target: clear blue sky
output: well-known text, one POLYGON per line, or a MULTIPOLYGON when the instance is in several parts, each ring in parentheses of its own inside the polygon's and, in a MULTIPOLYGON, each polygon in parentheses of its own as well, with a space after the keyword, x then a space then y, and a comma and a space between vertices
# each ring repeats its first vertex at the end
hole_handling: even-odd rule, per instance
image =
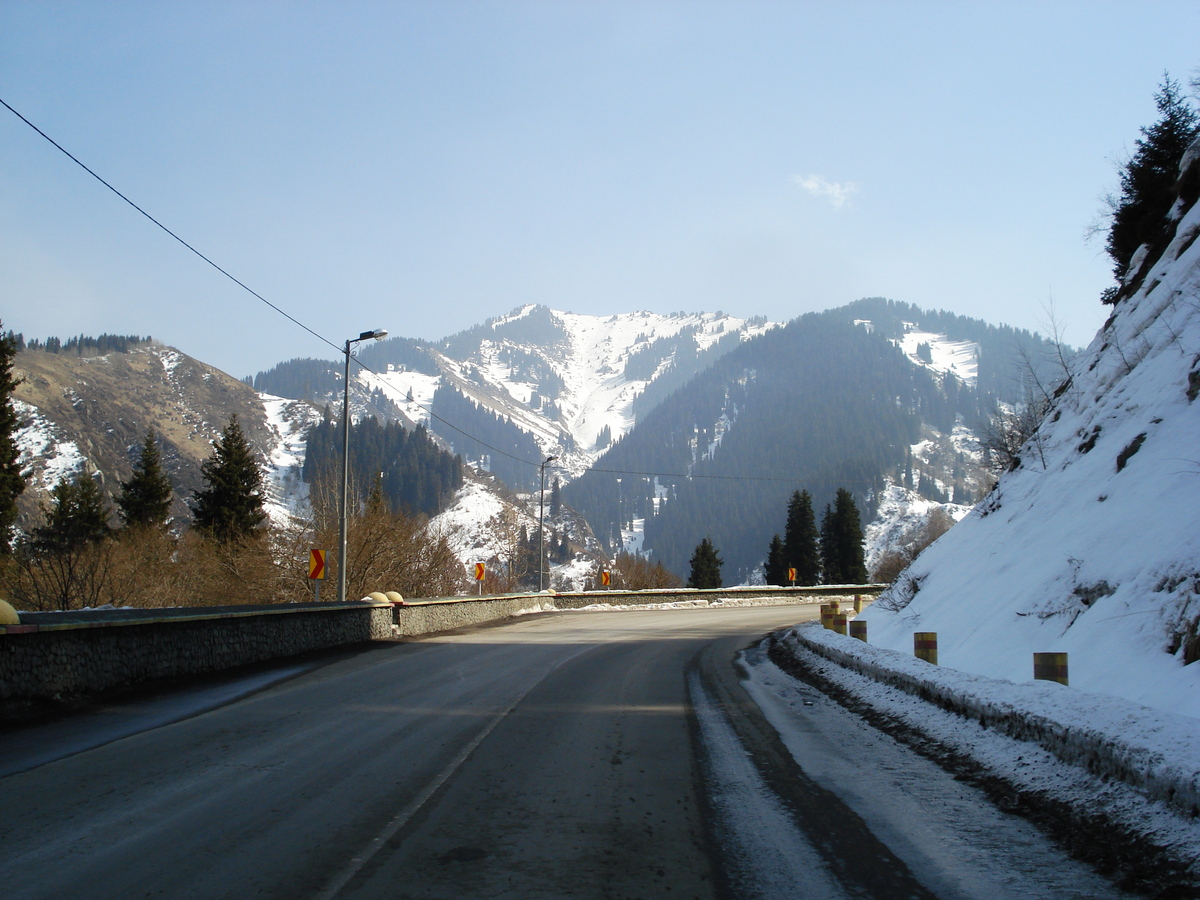
MULTIPOLYGON (((778 320, 876 295, 1043 331, 1051 302, 1072 344, 1086 344, 1106 314, 1096 298, 1112 277, 1100 240, 1083 240, 1141 127, 1156 118, 1152 98, 1165 69, 1186 84, 1200 65, 1200 2, 653 2, 72 2, 0 0, 0 97, 218 264, 335 344, 373 327, 434 340, 531 301, 579 313, 717 310, 778 320)), ((106 332, 150 334, 239 377, 296 356, 336 357, 334 351, 225 280, 127 207, 6 110, 0 108, 0 313, 4 326, 34 337, 106 332)))

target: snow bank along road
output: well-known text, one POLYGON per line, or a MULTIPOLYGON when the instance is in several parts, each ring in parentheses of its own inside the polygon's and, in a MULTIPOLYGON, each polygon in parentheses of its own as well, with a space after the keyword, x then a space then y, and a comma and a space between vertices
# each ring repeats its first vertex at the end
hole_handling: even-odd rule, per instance
MULTIPOLYGON (((1089 870, 1067 859, 1026 823, 995 811, 980 795, 772 665, 754 644, 761 634, 813 616, 812 606, 561 613, 526 617, 503 625, 392 645, 341 658, 224 705, 0 778, 0 894, 7 898, 119 897, 224 898, 750 897, 859 898, 1105 898, 1122 896, 1089 870)), ((26 748, 38 731, 17 733, 26 748)))

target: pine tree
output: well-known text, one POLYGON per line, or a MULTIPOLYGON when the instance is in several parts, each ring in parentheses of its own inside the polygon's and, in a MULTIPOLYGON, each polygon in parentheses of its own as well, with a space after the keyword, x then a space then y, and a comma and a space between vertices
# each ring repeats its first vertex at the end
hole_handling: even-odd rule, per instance
POLYGON ((12 371, 18 347, 18 338, 11 333, 0 336, 0 555, 8 555, 11 551, 13 534, 18 514, 17 499, 26 487, 26 475, 20 464, 20 453, 15 442, 16 433, 21 423, 13 404, 13 394, 20 381, 14 377, 12 371))
POLYGON ((784 545, 779 535, 775 534, 770 544, 766 561, 764 567, 764 574, 766 585, 785 585, 789 583, 786 562, 784 556, 784 545))
POLYGON ((192 507, 196 527, 219 543, 238 541, 254 535, 267 518, 264 506, 263 477, 257 461, 234 413, 219 440, 214 442, 214 454, 202 464, 201 471, 207 487, 194 493, 195 503, 192 507))
MULTIPOLYGON (((1141 129, 1143 137, 1136 140, 1136 150, 1121 172, 1121 196, 1112 201, 1113 213, 1106 248, 1114 264, 1114 274, 1119 282, 1123 280, 1134 253, 1143 244, 1153 244, 1167 236, 1169 226, 1166 217, 1174 201, 1174 189, 1179 173, 1179 165, 1188 146, 1200 131, 1200 117, 1181 92, 1180 85, 1165 74, 1164 79, 1155 99, 1160 118, 1153 126, 1141 129)), ((1115 302, 1116 292, 1107 296, 1115 302)))
POLYGON ((46 524, 34 529, 31 535, 33 551, 38 554, 62 554, 72 552, 106 537, 112 532, 108 522, 109 515, 97 482, 90 474, 80 473, 73 479, 61 479, 51 491, 51 506, 41 505, 46 524))
POLYGON ((795 491, 790 499, 784 537, 784 555, 785 567, 796 569, 796 583, 800 585, 816 585, 821 581, 822 555, 811 497, 807 491, 795 491))
POLYGON ((706 589, 718 588, 722 587, 721 568, 723 563, 709 538, 705 537, 696 548, 690 560, 690 574, 687 587, 706 589))
POLYGON ((560 480, 557 476, 553 479, 549 507, 549 514, 552 519, 556 519, 560 515, 561 509, 561 491, 560 480))
POLYGON ((867 579, 861 521, 852 493, 843 488, 838 488, 833 507, 827 505, 823 514, 820 541, 825 580, 826 584, 863 584, 867 579))
POLYGON ((160 455, 153 430, 147 430, 131 480, 121 483, 121 493, 115 501, 125 527, 155 527, 165 525, 169 514, 173 489, 162 468, 160 455))

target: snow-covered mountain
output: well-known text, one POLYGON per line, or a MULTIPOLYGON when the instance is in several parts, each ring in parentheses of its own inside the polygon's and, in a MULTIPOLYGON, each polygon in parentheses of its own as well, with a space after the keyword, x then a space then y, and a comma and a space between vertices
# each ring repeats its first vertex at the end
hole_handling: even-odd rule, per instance
POLYGON ((1071 686, 1120 696, 1161 709, 1200 718, 1200 520, 1200 222, 1200 142, 1196 142, 1185 157, 1183 186, 1190 186, 1171 214, 1174 237, 1156 262, 1138 254, 1123 298, 1087 350, 1075 359, 1039 429, 1018 453, 1019 461, 974 512, 920 556, 899 581, 866 615, 872 643, 911 652, 914 631, 937 632, 941 664, 993 677, 1030 680, 1033 651, 1068 652, 1071 686))
MULTIPOLYGON (((719 313, 663 315, 644 311, 606 316, 583 315, 528 305, 427 348, 437 368, 437 375, 389 362, 377 372, 363 371, 351 377, 364 394, 382 393, 410 420, 428 422, 436 433, 440 424, 429 419, 437 387, 450 386, 483 408, 533 435, 542 454, 558 456, 557 467, 568 477, 582 473, 609 444, 625 435, 636 422, 638 402, 657 383, 676 385, 739 343, 777 326, 764 320, 746 320, 719 313)), ((368 363, 387 358, 387 343, 372 349, 368 363)), ((442 428, 440 433, 453 445, 455 434, 442 428)))
MULTIPOLYGON (((362 346, 357 352, 363 367, 351 369, 352 415, 427 424, 434 435, 472 464, 498 475, 517 492, 537 489, 540 460, 556 456, 550 475, 566 484, 577 480, 606 452, 631 435, 665 402, 680 404, 680 389, 736 352, 748 360, 756 355, 752 348, 783 327, 760 319, 745 320, 718 313, 660 315, 648 311, 590 317, 530 304, 432 344, 401 337, 362 346)), ((880 299, 858 301, 830 314, 876 337, 876 356, 887 342, 901 351, 889 392, 901 393, 913 370, 942 385, 940 398, 922 400, 922 431, 906 438, 908 465, 899 459, 895 473, 874 466, 872 486, 860 489, 872 515, 885 484, 890 502, 878 506, 887 519, 872 531, 871 560, 884 553, 889 536, 921 528, 930 510, 953 502, 955 518, 988 488, 969 434, 987 398, 995 398, 1013 381, 1011 368, 1021 351, 1036 359, 1045 344, 1036 335, 880 299)), ((340 405, 343 386, 340 362, 293 359, 255 377, 255 386, 279 395, 310 399, 319 404, 340 405)), ((739 440, 726 441, 744 427, 746 405, 731 401, 714 412, 677 425, 688 430, 693 445, 691 466, 708 464, 719 450, 727 459, 739 440)), ((649 513, 658 512, 669 493, 664 483, 651 511, 647 503, 596 517, 591 523, 609 551, 654 547, 643 543, 649 513)), ((753 364, 740 366, 725 396, 739 395, 761 374, 753 364)), ((731 580, 752 577, 755 560, 739 559, 731 580)), ((827 377, 795 388, 803 394, 828 390, 827 377)), ((658 461, 659 471, 676 472, 678 461, 658 461)), ((830 359, 827 372, 839 371, 851 361, 830 359)), ((796 377, 781 371, 770 376, 786 382, 796 377)), ((649 466, 653 452, 636 465, 638 472, 649 466)), ((656 436, 650 444, 675 441, 676 437, 656 436)), ((684 415, 691 415, 691 400, 683 399, 684 415)), ((593 502, 585 514, 598 516, 593 502)), ((816 345, 801 352, 822 353, 816 345)))

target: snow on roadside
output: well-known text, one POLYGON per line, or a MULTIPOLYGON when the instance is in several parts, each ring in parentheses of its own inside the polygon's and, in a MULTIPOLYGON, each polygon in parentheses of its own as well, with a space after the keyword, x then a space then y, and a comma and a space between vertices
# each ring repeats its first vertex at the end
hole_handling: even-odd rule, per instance
POLYGON ((901 653, 875 647, 810 624, 791 629, 780 638, 783 648, 823 677, 878 712, 977 762, 990 774, 1023 791, 1085 812, 1094 819, 1105 819, 1169 851, 1190 866, 1190 876, 1200 882, 1200 820, 1192 814, 1200 803, 1200 723, 1108 696, 1084 693, 1049 682, 1015 684, 934 666, 901 653))
POLYGON ((993 805, 983 787, 969 784, 954 767, 949 770, 823 693, 818 687, 795 679, 768 657, 768 641, 761 641, 738 654, 746 675, 742 682, 804 774, 859 814, 871 832, 899 857, 934 896, 959 900, 1025 900, 1032 897, 1086 898, 1093 900, 1129 900, 1129 894, 1116 888, 1084 862, 1071 859, 1042 829, 993 805))
POLYGON ((729 877, 739 896, 762 897, 815 897, 824 900, 845 900, 846 896, 818 850, 800 834, 786 806, 767 785, 719 705, 712 699, 695 670, 687 678, 688 694, 693 707, 704 752, 708 789, 725 861, 730 868, 729 877))

